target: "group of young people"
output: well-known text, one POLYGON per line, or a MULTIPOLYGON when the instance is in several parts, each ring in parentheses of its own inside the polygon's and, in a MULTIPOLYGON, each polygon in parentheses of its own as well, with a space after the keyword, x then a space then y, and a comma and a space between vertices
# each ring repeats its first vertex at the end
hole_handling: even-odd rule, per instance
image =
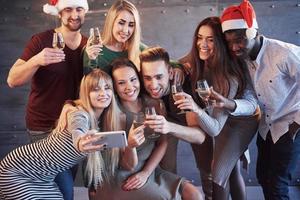
POLYGON ((58 16, 62 22, 60 27, 34 35, 26 47, 22 55, 11 68, 7 81, 10 87, 15 87, 31 81, 31 90, 26 112, 26 123, 32 143, 18 148, 7 155, 0 163, 0 197, 6 199, 73 199, 73 182, 77 164, 84 159, 84 181, 89 190, 89 199, 230 199, 246 199, 245 184, 240 172, 240 160, 246 157, 248 146, 258 131, 257 142, 258 151, 257 170, 257 178, 263 189, 265 199, 289 199, 288 184, 297 161, 300 149, 300 108, 300 47, 265 37, 257 33, 258 27, 254 10, 249 1, 243 0, 240 5, 227 7, 221 17, 208 17, 201 21, 195 30, 191 50, 177 62, 171 61, 166 50, 160 47, 148 47, 141 42, 141 31, 139 14, 134 4, 126 0, 117 0, 108 11, 104 25, 101 44, 94 44, 79 32, 89 7, 86 0, 57 0, 45 5, 43 12, 58 16), (176 154, 178 138, 191 143, 196 161, 200 172, 204 198, 194 185, 183 177, 176 175, 176 154), (103 145, 96 144, 95 130, 100 131, 126 130, 128 142, 126 148, 116 148, 108 149, 103 145), (200 98, 196 92, 197 81, 205 79, 210 86, 210 97, 215 103, 208 107, 208 99, 200 98), (155 107, 158 115, 148 116, 140 127, 132 126, 135 116, 149 106, 155 107), (62 32, 66 44, 63 50, 52 48, 52 36, 54 32, 62 32), (175 94, 185 98, 173 98, 171 86, 181 84, 184 91, 175 94), (156 139, 148 136, 153 132, 160 135, 156 139), (189 111, 183 114, 176 114, 181 110, 189 111))

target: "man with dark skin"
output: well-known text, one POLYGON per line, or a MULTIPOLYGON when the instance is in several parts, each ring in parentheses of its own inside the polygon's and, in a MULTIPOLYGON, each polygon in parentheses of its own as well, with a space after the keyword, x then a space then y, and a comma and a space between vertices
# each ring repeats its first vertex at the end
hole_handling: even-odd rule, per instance
POLYGON ((299 46, 268 38, 257 33, 258 27, 254 10, 249 1, 245 0, 238 6, 229 6, 223 13, 221 18, 223 31, 229 48, 233 55, 246 61, 248 69, 260 106, 262 112, 262 116, 259 128, 259 134, 257 138, 258 155, 257 162, 257 178, 263 189, 263 192, 266 200, 289 200, 288 185, 291 179, 291 174, 294 170, 296 166, 300 152, 300 50, 299 46))

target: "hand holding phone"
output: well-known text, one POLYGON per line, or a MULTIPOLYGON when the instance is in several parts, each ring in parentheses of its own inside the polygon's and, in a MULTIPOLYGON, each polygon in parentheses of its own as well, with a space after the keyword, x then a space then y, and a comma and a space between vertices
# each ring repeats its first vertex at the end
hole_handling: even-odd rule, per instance
POLYGON ((124 131, 110 131, 106 132, 96 132, 94 136, 99 138, 92 144, 97 145, 102 144, 106 145, 106 148, 120 148, 125 147, 128 145, 127 142, 126 132, 124 131))
POLYGON ((77 149, 81 152, 90 153, 96 151, 102 150, 106 148, 104 144, 95 144, 93 143, 99 139, 99 137, 95 137, 95 131, 97 130, 90 130, 85 134, 81 135, 78 141, 77 145, 77 149))

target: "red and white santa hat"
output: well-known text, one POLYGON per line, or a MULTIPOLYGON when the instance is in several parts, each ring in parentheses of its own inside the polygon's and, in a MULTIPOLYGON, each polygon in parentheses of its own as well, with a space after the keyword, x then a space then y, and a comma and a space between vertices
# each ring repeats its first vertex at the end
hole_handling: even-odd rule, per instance
POLYGON ((258 27, 258 25, 256 19, 256 15, 254 9, 248 0, 243 0, 243 1, 240 5, 236 6, 231 6, 225 9, 221 17, 222 29, 223 33, 224 32, 228 30, 241 29, 247 29, 246 34, 248 39, 253 39, 256 35, 258 27))
POLYGON ((43 7, 43 12, 45 12, 47 14, 53 15, 57 16, 60 11, 68 7, 72 7, 70 8, 77 7, 81 7, 85 9, 85 12, 87 12, 89 8, 87 0, 49 0, 49 3, 45 4, 43 7))

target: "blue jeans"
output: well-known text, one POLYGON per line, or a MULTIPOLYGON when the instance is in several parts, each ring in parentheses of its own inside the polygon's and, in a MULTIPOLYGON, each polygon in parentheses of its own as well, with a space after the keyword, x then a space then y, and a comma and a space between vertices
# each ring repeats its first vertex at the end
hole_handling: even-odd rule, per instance
POLYGON ((258 154, 257 163, 257 168, 256 170, 258 181, 261 185, 263 190, 264 196, 266 200, 289 200, 289 191, 288 186, 290 182, 292 173, 296 167, 296 166, 300 152, 300 130, 292 133, 291 130, 283 135, 275 144, 273 143, 270 132, 267 135, 266 141, 265 139, 264 141, 260 135, 258 135, 257 140, 258 154))
POLYGON ((63 195, 64 199, 65 200, 73 200, 73 195, 74 179, 75 179, 78 166, 77 165, 73 167, 72 168, 59 173, 55 178, 54 180, 57 185, 58 185, 59 189, 63 195))

